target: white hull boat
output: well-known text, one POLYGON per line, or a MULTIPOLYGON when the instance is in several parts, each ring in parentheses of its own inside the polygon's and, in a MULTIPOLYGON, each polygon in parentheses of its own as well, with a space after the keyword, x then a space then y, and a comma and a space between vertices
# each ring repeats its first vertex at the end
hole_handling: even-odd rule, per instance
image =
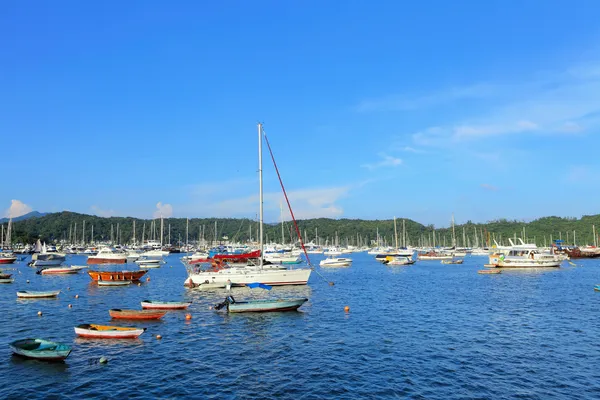
POLYGON ((352 262, 352 259, 348 258, 328 258, 322 261, 318 264, 322 267, 347 267, 351 266, 352 262))
POLYGON ((306 285, 311 274, 311 270, 306 268, 290 269, 262 269, 259 267, 235 267, 231 268, 225 268, 218 271, 203 271, 189 274, 188 280, 185 281, 189 285, 190 281, 194 286, 209 283, 213 283, 226 285, 229 280, 232 286, 244 286, 249 283, 253 283, 257 282, 272 286, 291 285, 306 285))

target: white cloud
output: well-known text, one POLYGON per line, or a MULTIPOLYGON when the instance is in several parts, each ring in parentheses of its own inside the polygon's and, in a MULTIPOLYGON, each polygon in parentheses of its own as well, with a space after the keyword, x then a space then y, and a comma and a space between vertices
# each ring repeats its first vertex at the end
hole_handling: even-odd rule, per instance
POLYGON ((13 199, 11 202, 11 206, 4 212, 4 216, 8 218, 15 218, 24 215, 33 211, 33 209, 28 205, 19 200, 13 199))
POLYGON ((467 86, 463 89, 457 88, 447 93, 443 91, 422 97, 441 100, 436 102, 430 101, 428 105, 454 101, 479 96, 482 100, 472 109, 477 111, 465 114, 457 120, 422 129, 411 136, 414 144, 421 146, 451 146, 462 142, 479 140, 504 135, 570 135, 579 134, 591 128, 600 126, 600 63, 592 63, 551 74, 540 74, 522 82, 493 85, 489 84, 467 86))
POLYGON ((118 214, 112 209, 103 209, 99 207, 96 205, 92 205, 90 208, 91 212, 95 215, 102 217, 110 217, 115 216, 118 214))
POLYGON ((153 214, 154 219, 155 218, 168 218, 172 216, 173 214, 173 208, 171 204, 163 204, 162 202, 158 202, 156 205, 156 209, 153 214))
POLYGON ((461 100, 486 98, 494 96, 498 96, 501 92, 508 93, 509 89, 507 87, 484 83, 474 85, 444 89, 439 91, 428 94, 415 97, 410 97, 406 95, 396 95, 386 96, 381 98, 365 100, 359 103, 354 109, 359 112, 368 112, 402 110, 410 110, 426 108, 461 100))
MULTIPOLYGON (((237 192, 253 193, 248 195, 240 195, 236 197, 231 197, 231 181, 215 184, 203 184, 195 185, 191 190, 193 198, 192 204, 178 206, 178 213, 192 216, 221 217, 241 217, 256 218, 259 211, 258 194, 254 194, 254 183, 237 187, 237 192), (218 189, 200 193, 197 189, 205 186, 218 189)), ((339 200, 348 195, 351 189, 361 184, 321 188, 305 188, 288 190, 288 194, 295 217, 299 219, 323 217, 328 218, 335 218, 343 215, 343 207, 339 204, 339 200)), ((280 205, 283 205, 284 219, 289 220, 290 216, 285 200, 281 191, 264 192, 263 199, 263 204, 266 222, 280 221, 280 205)))
POLYGON ((383 153, 379 153, 378 155, 381 159, 379 162, 366 164, 361 165, 361 167, 371 170, 383 167, 395 167, 402 164, 402 160, 399 158, 393 157, 383 153))

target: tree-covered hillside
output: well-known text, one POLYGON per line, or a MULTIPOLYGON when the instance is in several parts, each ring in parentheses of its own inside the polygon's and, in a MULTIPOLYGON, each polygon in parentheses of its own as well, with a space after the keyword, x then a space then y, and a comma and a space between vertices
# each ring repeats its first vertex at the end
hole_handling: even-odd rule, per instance
MULTIPOLYGON (((38 238, 47 242, 69 241, 75 243, 91 243, 93 230, 93 241, 112 241, 124 244, 133 242, 133 228, 135 220, 135 235, 138 243, 141 239, 160 238, 160 220, 145 220, 127 217, 114 217, 106 218, 70 212, 61 212, 13 222, 12 243, 34 243, 38 238)), ((535 242, 539 245, 549 244, 551 239, 562 239, 569 243, 584 244, 594 244, 593 226, 600 227, 600 214, 579 218, 544 217, 530 222, 502 220, 492 221, 482 224, 467 223, 455 226, 457 245, 473 246, 485 240, 496 241, 501 244, 507 244, 507 238, 521 237, 528 242, 535 242)), ((314 241, 318 234, 320 244, 331 243, 358 245, 369 245, 376 241, 378 233, 382 243, 394 244, 394 220, 327 219, 320 218, 297 221, 305 242, 314 241)), ((255 220, 230 218, 204 219, 195 218, 189 220, 189 242, 195 242, 201 237, 209 241, 226 239, 239 242, 256 241, 258 224, 255 220)), ((431 225, 426 226, 406 218, 405 223, 407 240, 410 245, 432 245, 435 228, 431 225)), ((164 220, 164 243, 169 242, 169 230, 171 244, 186 243, 186 218, 169 218, 164 220)), ((267 240, 282 242, 282 224, 265 224, 265 236, 267 240)), ((450 227, 435 230, 435 244, 450 246, 452 242, 452 231, 450 227)), ((286 243, 296 239, 292 222, 285 222, 283 226, 283 236, 286 243)), ((398 244, 402 245, 403 221, 400 217, 397 222, 398 244)))

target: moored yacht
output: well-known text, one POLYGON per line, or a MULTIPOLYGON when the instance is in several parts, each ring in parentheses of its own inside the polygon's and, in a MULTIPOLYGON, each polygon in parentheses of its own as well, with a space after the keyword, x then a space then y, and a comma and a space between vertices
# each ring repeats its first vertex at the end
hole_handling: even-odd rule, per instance
POLYGON ((105 247, 106 248, 101 248, 95 256, 89 256, 87 260, 87 264, 123 264, 127 262, 127 254, 121 251, 117 251, 117 250, 113 248, 105 247))
POLYGON ((521 241, 522 245, 516 245, 509 239, 511 246, 507 248, 502 252, 496 252, 489 256, 489 264, 499 268, 533 268, 560 267, 562 260, 556 253, 555 255, 552 249, 550 252, 541 252, 535 244, 526 244, 521 241))

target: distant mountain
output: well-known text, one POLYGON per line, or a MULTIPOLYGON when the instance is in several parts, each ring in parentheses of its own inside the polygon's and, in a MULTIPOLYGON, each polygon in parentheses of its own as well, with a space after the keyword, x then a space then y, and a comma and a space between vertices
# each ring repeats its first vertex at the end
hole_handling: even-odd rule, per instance
MULTIPOLYGON (((37 218, 42 217, 50 213, 42 213, 37 211, 33 211, 18 217, 14 218, 13 217, 13 222, 15 222, 25 220, 32 218, 37 218)), ((9 222, 9 218, 3 218, 1 219, 0 220, 0 224, 9 222)))

